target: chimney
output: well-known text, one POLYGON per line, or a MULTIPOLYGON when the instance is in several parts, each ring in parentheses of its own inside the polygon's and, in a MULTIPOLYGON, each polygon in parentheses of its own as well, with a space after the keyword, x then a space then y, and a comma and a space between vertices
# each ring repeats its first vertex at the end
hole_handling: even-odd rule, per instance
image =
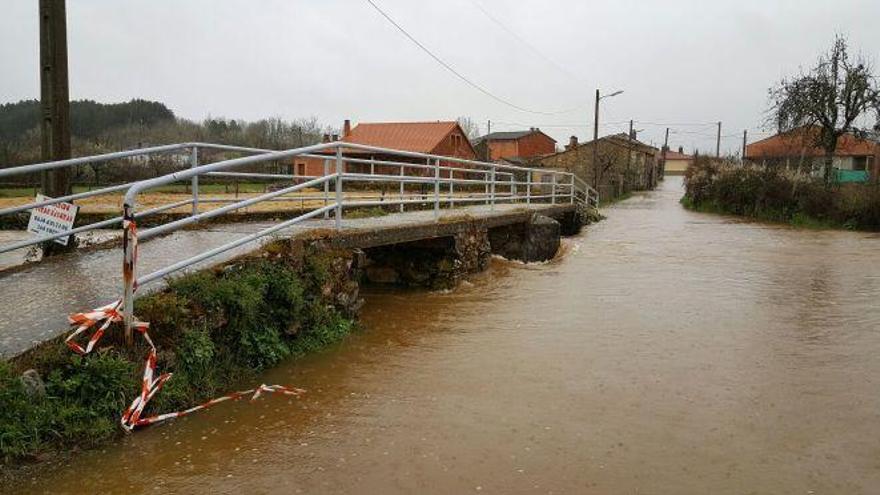
POLYGON ((683 154, 684 154, 683 150, 683 146, 679 146, 678 151, 678 153, 683 154))
POLYGON ((343 133, 343 138, 347 138, 350 136, 351 132, 351 122, 348 118, 344 120, 343 133))
POLYGON ((330 134, 326 134, 325 132, 322 137, 322 143, 329 143, 330 141, 330 134))
POLYGON ((578 145, 578 138, 575 136, 570 136, 569 144, 565 147, 566 151, 576 148, 578 145))

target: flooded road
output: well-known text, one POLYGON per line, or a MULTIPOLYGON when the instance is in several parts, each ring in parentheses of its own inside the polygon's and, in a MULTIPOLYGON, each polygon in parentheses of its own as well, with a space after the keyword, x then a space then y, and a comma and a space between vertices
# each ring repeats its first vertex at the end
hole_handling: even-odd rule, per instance
POLYGON ((15 490, 19 493, 432 493, 867 494, 880 492, 880 238, 877 234, 803 231, 684 211, 678 204, 681 181, 670 177, 661 190, 636 197, 606 210, 608 219, 565 243, 566 255, 546 265, 523 265, 496 260, 490 270, 450 293, 372 291, 362 314, 363 330, 331 350, 265 374, 264 382, 298 385, 310 391, 301 399, 269 397, 254 403, 227 404, 165 426, 144 430, 103 451, 86 453, 15 490))

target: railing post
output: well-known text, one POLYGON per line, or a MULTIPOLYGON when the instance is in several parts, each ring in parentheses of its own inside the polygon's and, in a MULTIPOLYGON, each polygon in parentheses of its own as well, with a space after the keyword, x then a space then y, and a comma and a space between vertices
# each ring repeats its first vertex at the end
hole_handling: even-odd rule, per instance
POLYGON ((336 196, 335 219, 335 226, 337 230, 341 229, 343 194, 343 171, 342 150, 341 146, 337 146, 336 153, 336 173, 335 190, 336 196))
POLYGON ((575 200, 575 178, 574 174, 571 175, 570 188, 570 204, 574 204, 575 200))
POLYGON ((494 212, 495 206, 496 179, 496 167, 493 163, 491 167, 490 198, 490 207, 494 212))
POLYGON ((375 167, 374 158, 371 154, 370 161, 370 176, 375 175, 375 167))
POLYGON ((531 204, 531 196, 532 174, 532 170, 528 170, 527 173, 526 199, 526 204, 529 205, 531 204))
MULTIPOLYGON (((325 180, 323 185, 324 193, 324 208, 329 204, 329 180, 325 180)), ((323 175, 326 179, 329 174, 329 159, 325 159, 323 162, 323 175)), ((329 210, 324 210, 324 218, 329 220, 329 210)))
POLYGON ((557 179, 555 170, 552 174, 551 196, 551 204, 556 204, 556 191, 557 179))
POLYGON ((485 199, 485 203, 486 205, 490 204, 490 171, 484 171, 484 175, 485 189, 484 195, 485 199))
MULTIPOLYGON (((198 214, 199 204, 199 179, 197 175, 192 177, 191 181, 192 203, 192 215, 194 216, 198 214)), ((198 159, 198 146, 193 146, 191 153, 190 160, 191 168, 195 168, 199 166, 198 159)))
POLYGON ((450 209, 454 207, 454 201, 453 197, 454 193, 454 175, 453 170, 449 170, 449 207, 450 209))
POLYGON ((440 204, 439 194, 440 188, 440 160, 435 158, 434 163, 434 217, 435 221, 439 220, 440 210, 439 212, 440 204))
POLYGON ((516 191, 515 176, 515 172, 511 173, 510 180, 510 187, 511 203, 516 203, 516 191))
MULTIPOLYGON (((401 164, 400 167, 400 178, 401 176, 399 191, 400 189, 400 201, 404 201, 405 187, 405 183, 403 179, 405 172, 405 166, 401 164)), ((402 214, 405 210, 405 206, 404 203, 400 203, 399 210, 402 214)))
POLYGON ((132 332, 133 322, 133 296, 135 288, 136 272, 135 268, 136 258, 136 247, 137 243, 136 234, 136 226, 134 222, 134 209, 133 205, 123 204, 123 229, 124 229, 122 242, 123 254, 123 296, 122 300, 123 306, 123 317, 125 340, 127 346, 133 345, 133 336, 132 332))

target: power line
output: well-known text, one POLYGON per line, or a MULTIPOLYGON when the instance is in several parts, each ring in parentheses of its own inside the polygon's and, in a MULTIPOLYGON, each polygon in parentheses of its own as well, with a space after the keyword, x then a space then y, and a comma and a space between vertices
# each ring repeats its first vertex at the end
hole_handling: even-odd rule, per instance
MULTIPOLYGON (((498 120, 492 119, 493 124, 509 125, 525 127, 550 128, 565 128, 588 127, 592 125, 586 122, 572 123, 541 124, 528 124, 517 122, 498 120)), ((625 121, 607 122, 601 122, 600 125, 602 126, 625 125, 629 123, 629 119, 625 121)))
POLYGON ((489 12, 481 3, 476 0, 470 0, 470 3, 483 13, 482 14, 499 27, 521 43, 535 54, 554 67, 573 81, 583 85, 583 81, 564 67, 552 59, 512 29, 507 26, 496 17, 489 12))
POLYGON ((545 115, 553 115, 571 112, 580 109, 583 105, 560 111, 548 112, 533 110, 515 104, 510 101, 496 95, 480 85, 474 82, 451 66, 451 65, 436 55, 409 33, 399 24, 384 11, 372 0, 366 0, 372 7, 405 36, 418 47, 443 67, 464 82, 475 89, 498 102, 522 112, 545 115))
POLYGON ((638 120, 633 122, 643 125, 659 126, 670 127, 702 127, 717 126, 717 122, 707 122, 703 123, 699 122, 658 122, 638 121, 638 120))

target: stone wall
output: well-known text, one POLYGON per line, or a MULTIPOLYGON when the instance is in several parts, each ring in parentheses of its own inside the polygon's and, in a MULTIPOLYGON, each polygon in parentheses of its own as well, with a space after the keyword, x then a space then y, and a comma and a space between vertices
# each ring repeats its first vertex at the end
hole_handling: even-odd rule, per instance
POLYGON ((508 259, 530 262, 546 261, 553 258, 556 254, 560 245, 561 226, 559 222, 551 218, 535 214, 529 222, 490 229, 489 236, 492 252, 508 259))
POLYGON ((602 198, 617 197, 630 191, 650 189, 656 186, 657 172, 656 150, 636 142, 629 143, 625 137, 621 138, 611 136, 599 139, 597 153, 598 167, 593 165, 593 149, 596 145, 593 141, 584 143, 562 152, 542 158, 539 164, 544 167, 572 172, 599 191, 602 198))
POLYGON ((364 272, 366 280, 371 283, 394 284, 442 289, 453 288, 465 275, 485 270, 488 266, 491 252, 487 232, 472 225, 466 230, 451 237, 440 237, 405 243, 370 248, 366 250, 366 264, 364 272))

